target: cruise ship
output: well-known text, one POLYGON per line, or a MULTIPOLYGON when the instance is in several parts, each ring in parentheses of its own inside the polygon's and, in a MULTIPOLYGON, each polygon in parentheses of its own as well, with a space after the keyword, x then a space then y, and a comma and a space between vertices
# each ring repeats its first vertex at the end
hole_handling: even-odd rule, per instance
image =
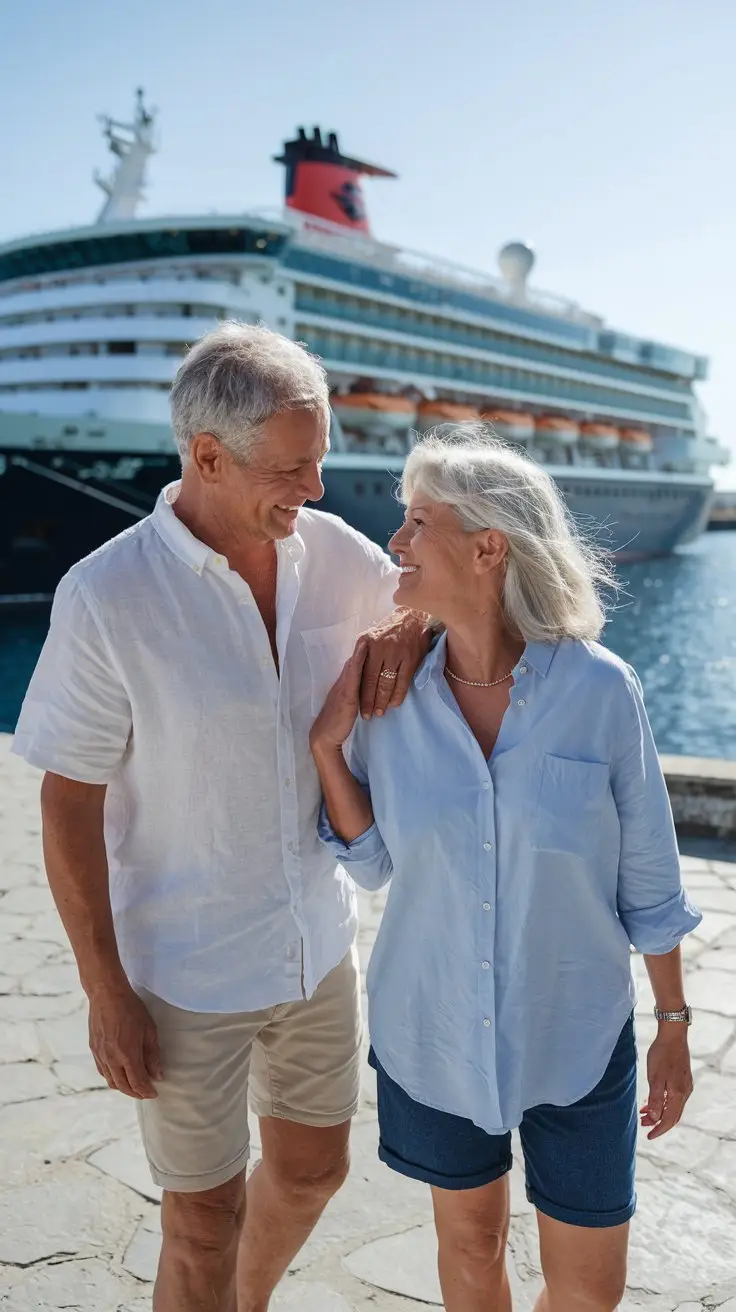
POLYGON ((442 423, 482 419, 550 470, 573 513, 601 544, 630 559, 668 552, 696 537, 706 525, 713 487, 709 471, 727 455, 708 433, 695 387, 708 373, 704 357, 612 329, 599 317, 529 285, 535 255, 527 244, 512 241, 500 251, 498 277, 391 245, 371 235, 361 179, 395 177, 387 170, 343 154, 334 133, 300 130, 276 158, 285 170, 285 207, 277 213, 256 209, 225 215, 138 217, 150 158, 156 147, 156 118, 139 91, 131 121, 101 120, 114 163, 109 175, 95 175, 105 200, 94 224, 27 237, 0 246, 0 597, 47 597, 69 564, 150 511, 158 491, 179 470, 168 419, 168 387, 189 345, 221 319, 261 323, 303 342, 325 362, 332 392, 332 450, 325 464, 323 508, 335 512, 384 545, 402 516, 394 491, 407 451, 423 432, 442 423))

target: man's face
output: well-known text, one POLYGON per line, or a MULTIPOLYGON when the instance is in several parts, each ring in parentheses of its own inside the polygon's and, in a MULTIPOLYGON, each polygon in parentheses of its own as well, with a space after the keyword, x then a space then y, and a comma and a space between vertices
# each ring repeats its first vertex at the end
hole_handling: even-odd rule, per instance
POLYGON ((328 419, 326 413, 292 410, 273 417, 266 422, 246 464, 238 464, 219 444, 217 495, 219 505, 231 524, 258 541, 272 541, 287 538, 296 531, 298 512, 306 501, 319 501, 324 491, 321 476, 321 466, 329 448, 328 419))

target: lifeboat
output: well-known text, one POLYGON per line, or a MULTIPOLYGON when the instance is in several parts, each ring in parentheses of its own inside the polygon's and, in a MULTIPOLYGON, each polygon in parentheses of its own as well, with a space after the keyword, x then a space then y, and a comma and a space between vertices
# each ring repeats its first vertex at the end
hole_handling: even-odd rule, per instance
POLYGON ((473 422, 477 422, 480 418, 479 411, 470 405, 441 400, 424 401, 419 404, 417 411, 417 428, 419 432, 425 432, 437 425, 452 423, 456 424, 473 422))
POLYGON ((412 425, 416 412, 416 404, 405 397, 381 393, 363 392, 356 392, 340 395, 332 395, 330 404, 345 430, 360 432, 373 430, 377 428, 388 429, 393 432, 405 431, 412 425))
POLYGON ((647 430, 639 428, 626 428, 620 430, 620 440, 623 448, 629 452, 636 453, 646 454, 652 451, 653 447, 653 441, 651 435, 647 430))
POLYGON ((533 414, 504 410, 485 409, 482 413, 482 418, 492 425, 498 437, 505 440, 517 443, 523 443, 532 439, 535 432, 535 423, 533 414))
POLYGON ((572 446, 577 442, 580 432, 579 425, 574 421, 566 417, 558 416, 541 416, 535 418, 535 438, 540 444, 568 448, 572 446))
POLYGON ((590 422, 580 424, 580 438, 587 448, 596 453, 607 453, 618 449, 620 438, 619 430, 614 426, 602 423, 590 422))

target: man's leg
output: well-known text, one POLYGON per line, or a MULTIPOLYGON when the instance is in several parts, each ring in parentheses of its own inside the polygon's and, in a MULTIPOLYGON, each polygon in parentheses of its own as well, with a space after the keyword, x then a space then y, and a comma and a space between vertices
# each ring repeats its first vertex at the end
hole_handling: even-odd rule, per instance
POLYGON ((157 1097, 138 1103, 138 1114, 153 1179, 163 1188, 162 1217, 163 1243, 153 1302, 155 1312, 236 1312, 236 1273, 238 1245, 245 1213, 245 1171, 250 1151, 246 1101, 252 1046, 261 1027, 269 1021, 274 1009, 248 1014, 191 1013, 175 1007, 143 989, 140 993, 157 1027, 164 1077, 157 1085, 157 1097))
POLYGON ((329 1127, 314 1127, 269 1117, 260 1119, 262 1160, 249 1179, 247 1187, 247 1210, 238 1259, 238 1312, 267 1312, 271 1295, 294 1257, 306 1241, 328 1202, 345 1180, 349 1165, 349 1122, 329 1127))
POLYGON ((253 1045, 250 1073, 251 1106, 260 1118, 262 1159, 247 1184, 247 1213, 238 1264, 238 1312, 267 1312, 270 1295, 314 1227, 326 1205, 347 1176, 349 1125, 358 1105, 362 1024, 357 954, 354 950, 323 980, 311 998, 277 1007, 268 1023, 261 1030, 253 1045))
POLYGON ((542 1267, 546 1286, 536 1305, 535 1312, 615 1312, 625 1294, 629 1222, 609 1228, 589 1228, 563 1223, 537 1211, 542 1267))
POLYGON ((161 1214, 163 1241, 153 1298, 153 1312, 237 1312, 236 1289, 236 1270, 238 1246, 245 1212, 245 1176, 241 1172, 235 1179, 210 1190, 194 1193, 164 1192, 161 1214))

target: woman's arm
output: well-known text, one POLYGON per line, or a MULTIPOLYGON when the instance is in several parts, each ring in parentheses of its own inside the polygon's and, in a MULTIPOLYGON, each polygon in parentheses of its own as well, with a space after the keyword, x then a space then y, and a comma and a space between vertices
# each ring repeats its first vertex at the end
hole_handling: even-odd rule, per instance
MULTIPOLYGON (((638 680, 633 672, 624 689, 625 704, 617 721, 619 739, 612 763, 611 784, 621 827, 621 851, 618 886, 618 913, 633 945, 643 954, 658 1010, 681 1011, 685 1003, 680 941, 702 919, 682 888, 677 842, 668 795, 638 680)), ((661 1021, 647 1058, 649 1096, 640 1111, 642 1128, 648 1128, 648 1138, 655 1139, 670 1130, 680 1119, 693 1087, 688 1042, 688 1025, 681 1021, 661 1021)))
POLYGON ((667 790, 638 680, 632 671, 620 689, 616 720, 616 742, 612 753, 611 786, 620 822, 621 840, 617 896, 619 916, 633 946, 645 956, 663 956, 677 947, 683 937, 697 927, 703 917, 689 900, 682 885, 676 835, 667 790))
POLYGON ((390 880, 393 872, 390 856, 375 823, 365 769, 361 780, 352 772, 356 767, 356 752, 351 753, 351 769, 344 758, 343 745, 353 730, 358 716, 360 685, 365 653, 364 645, 359 641, 355 652, 342 671, 310 733, 310 745, 322 784, 324 803, 319 823, 319 836, 360 885, 371 890, 378 889, 390 880))
POLYGON ((333 833, 347 844, 352 843, 369 829, 374 823, 374 816, 369 796, 349 769, 343 754, 342 745, 316 738, 312 743, 312 752, 321 779, 326 815, 333 833))
MULTIPOLYGON (((658 1026, 658 1033, 648 1052, 647 1067, 649 1090, 647 1102, 641 1109, 641 1126, 649 1129, 648 1138, 654 1139, 672 1129, 681 1118, 685 1105, 693 1090, 693 1085, 688 1040, 688 1026, 686 1022, 661 1020, 658 1026)), ((681 950, 679 945, 664 955, 645 955, 644 959, 654 995, 656 1008, 661 1011, 678 1012, 685 1008, 685 998, 681 950)))

